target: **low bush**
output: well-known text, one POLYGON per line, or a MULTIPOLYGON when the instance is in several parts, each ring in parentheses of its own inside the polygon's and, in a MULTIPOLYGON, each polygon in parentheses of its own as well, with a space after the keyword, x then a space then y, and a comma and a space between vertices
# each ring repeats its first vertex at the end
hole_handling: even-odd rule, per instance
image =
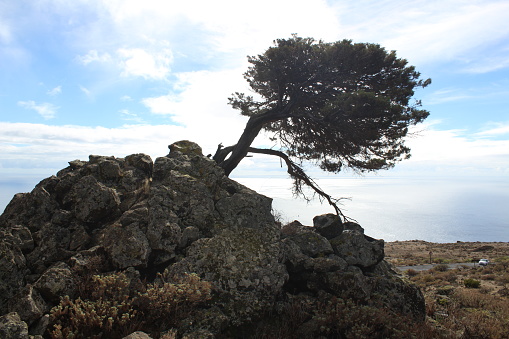
POLYGON ((211 297, 211 284, 202 280, 195 274, 187 274, 170 282, 164 282, 161 277, 158 283, 144 284, 136 284, 136 279, 129 279, 125 273, 115 273, 108 275, 94 275, 83 287, 83 298, 72 300, 68 297, 64 297, 59 304, 51 310, 49 332, 51 338, 121 338, 137 330, 143 330, 147 332, 158 332, 164 329, 175 327, 198 306, 208 301, 211 297))
POLYGON ((408 269, 406 272, 406 274, 410 277, 414 277, 419 274, 419 272, 413 269, 408 269))
POLYGON ((444 272, 448 270, 449 268, 449 266, 445 264, 439 264, 435 266, 434 266, 432 270, 438 272, 444 272))
POLYGON ((481 282, 480 281, 475 279, 468 278, 463 281, 465 287, 470 288, 479 288, 481 284, 481 282))

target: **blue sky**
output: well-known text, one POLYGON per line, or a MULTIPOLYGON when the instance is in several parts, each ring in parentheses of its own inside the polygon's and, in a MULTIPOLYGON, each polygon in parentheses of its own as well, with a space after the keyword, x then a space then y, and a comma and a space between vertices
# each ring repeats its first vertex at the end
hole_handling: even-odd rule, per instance
MULTIPOLYGON (((415 95, 431 113, 426 123, 416 128, 417 135, 408 140, 414 156, 387 173, 397 175, 509 176, 509 26, 507 22, 509 1, 439 0, 371 1, 329 0, 260 0, 253 2, 234 0, 203 1, 139 0, 0 0, 0 184, 29 179, 36 182, 66 166, 68 161, 88 158, 89 154, 122 156, 143 152, 155 157, 167 154, 167 145, 177 140, 188 139, 198 142, 206 153, 212 153, 220 142, 226 145, 235 143, 247 120, 226 104, 228 96, 235 91, 249 91, 242 75, 248 65, 245 56, 260 54, 278 38, 288 38, 293 33, 326 41, 334 41, 346 38, 359 42, 378 43, 404 58, 433 83, 415 95)), ((276 159, 255 157, 244 160, 232 176, 272 175, 280 162, 276 159)), ((267 144, 268 138, 262 134, 254 143, 267 144)))

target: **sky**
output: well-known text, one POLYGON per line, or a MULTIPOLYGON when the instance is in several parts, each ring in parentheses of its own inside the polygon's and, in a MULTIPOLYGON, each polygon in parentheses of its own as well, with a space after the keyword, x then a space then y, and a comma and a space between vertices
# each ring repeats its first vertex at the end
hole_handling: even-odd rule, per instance
MULTIPOLYGON (((230 145, 235 143, 248 121, 226 103, 233 92, 250 92, 242 75, 248 68, 247 56, 261 54, 279 38, 289 38, 293 33, 329 42, 345 39, 379 44, 415 66, 424 79, 431 78, 433 84, 415 93, 431 116, 416 128, 406 143, 412 148, 412 157, 382 175, 397 176, 509 177, 509 27, 507 20, 509 1, 489 0, 328 0, 261 0, 253 1, 229 0, 204 1, 200 0, 0 0, 0 190, 13 183, 31 185, 67 166, 67 162, 76 159, 87 160, 89 154, 111 155, 121 157, 135 153, 147 153, 154 159, 167 154, 169 143, 185 139, 194 141, 202 146, 205 154, 213 153, 219 143, 230 145)), ((231 176, 242 177, 282 175, 278 159, 257 156, 244 160, 231 176)), ((267 134, 255 139, 255 146, 269 143, 267 134)), ((323 175, 318 171, 311 170, 315 178, 323 175)))

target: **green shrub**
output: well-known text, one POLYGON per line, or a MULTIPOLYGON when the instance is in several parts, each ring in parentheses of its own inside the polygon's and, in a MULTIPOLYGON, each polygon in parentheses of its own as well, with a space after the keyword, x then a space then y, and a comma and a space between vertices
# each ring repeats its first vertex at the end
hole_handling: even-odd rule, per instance
POLYGON ((464 280, 464 286, 468 288, 479 288, 481 283, 479 280, 469 278, 464 280))

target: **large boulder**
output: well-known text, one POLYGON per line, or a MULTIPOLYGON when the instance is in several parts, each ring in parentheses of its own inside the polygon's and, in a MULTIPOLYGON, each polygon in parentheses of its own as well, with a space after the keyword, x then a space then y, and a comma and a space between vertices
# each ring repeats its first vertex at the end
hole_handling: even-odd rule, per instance
MULTIPOLYGON (((179 281, 189 273, 194 273, 212 287, 212 300, 189 313, 178 329, 178 337, 202 337, 241 336, 237 329, 255 328, 255 322, 290 307, 291 300, 306 297, 312 303, 324 303, 332 296, 348 297, 367 304, 374 298, 390 309, 421 319, 424 314, 423 297, 419 290, 403 282, 384 261, 383 241, 365 236, 361 226, 352 222, 343 222, 337 215, 327 214, 315 217, 312 226, 305 226, 296 221, 281 228, 271 213, 271 200, 228 178, 212 159, 203 156, 200 146, 187 140, 169 145, 170 153, 154 161, 146 154, 134 154, 123 158, 91 155, 87 161, 75 160, 57 174, 41 181, 30 193, 16 194, 0 218, 0 315, 10 313, 0 319, 17 325, 0 325, 0 331, 19 328, 21 338, 28 323, 33 333, 42 334, 51 328, 49 312, 66 294, 70 299, 79 297, 85 283, 91 281, 93 275, 105 275, 122 271, 137 277, 137 281, 153 282, 157 284, 179 281)), ((167 331, 171 328, 159 328, 156 333, 167 331)), ((183 293, 180 287, 174 293, 183 293)))
POLYGON ((375 239, 365 235, 358 231, 346 230, 337 237, 333 238, 330 242, 335 253, 346 260, 348 264, 357 266, 364 269, 368 269, 374 266, 383 260, 384 256, 384 241, 375 239))

